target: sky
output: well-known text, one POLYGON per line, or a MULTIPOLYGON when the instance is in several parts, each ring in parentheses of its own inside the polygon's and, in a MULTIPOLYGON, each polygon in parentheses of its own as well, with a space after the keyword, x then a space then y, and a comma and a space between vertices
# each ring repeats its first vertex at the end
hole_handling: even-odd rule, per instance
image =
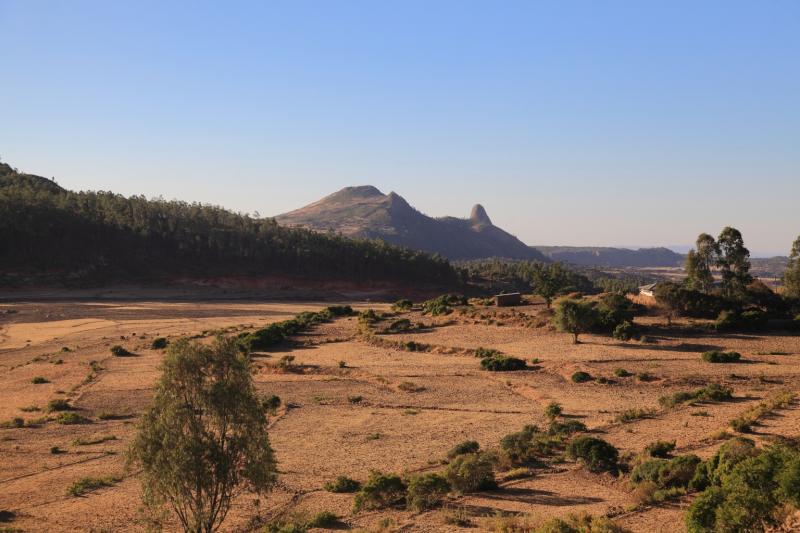
POLYGON ((472 204, 482 203, 495 224, 533 245, 679 246, 691 244, 700 232, 716 234, 727 224, 739 228, 754 255, 787 254, 800 229, 800 7, 798 0, 584 1, 354 1, 162 2, 0 0, 0 73, 0 159, 26 172, 52 177, 73 190, 103 190, 216 204, 238 211, 271 216, 303 206, 345 186, 371 184, 386 192, 395 191, 428 216, 468 216, 472 204))

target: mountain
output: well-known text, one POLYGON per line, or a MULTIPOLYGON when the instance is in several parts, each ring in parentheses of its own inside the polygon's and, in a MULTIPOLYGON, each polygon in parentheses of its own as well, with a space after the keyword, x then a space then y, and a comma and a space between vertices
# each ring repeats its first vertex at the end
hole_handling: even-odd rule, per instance
POLYGON ((280 227, 273 219, 248 217, 219 207, 178 201, 148 200, 141 196, 126 197, 108 192, 75 192, 64 189, 46 178, 20 172, 0 162, 0 285, 66 284, 83 286, 132 281, 167 282, 178 279, 285 276, 337 281, 379 281, 456 286, 459 275, 447 261, 421 252, 371 241, 359 240, 297 228, 280 227))
POLYGON ((662 247, 633 249, 606 247, 539 246, 538 246, 533 247, 552 260, 583 266, 612 267, 616 268, 627 267, 669 267, 682 266, 686 255, 677 253, 667 248, 662 247))
POLYGON ((417 250, 440 254, 450 259, 469 259, 499 257, 515 259, 546 260, 542 254, 526 245, 512 235, 493 225, 485 209, 480 204, 473 206, 469 219, 450 217, 435 218, 422 214, 396 193, 384 194, 374 186, 358 186, 345 188, 305 207, 277 216, 275 221, 284 226, 309 228, 318 231, 341 234, 345 236, 375 239, 417 250))

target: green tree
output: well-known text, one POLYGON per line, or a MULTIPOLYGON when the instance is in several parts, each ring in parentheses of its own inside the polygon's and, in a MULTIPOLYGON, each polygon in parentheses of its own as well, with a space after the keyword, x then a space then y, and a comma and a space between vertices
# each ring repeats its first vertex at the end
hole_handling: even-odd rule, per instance
POLYGON ((252 383, 249 355, 241 353, 235 339, 218 337, 210 346, 183 339, 169 346, 152 405, 143 417, 129 452, 130 465, 142 467, 143 502, 155 514, 171 508, 186 532, 205 533, 215 531, 223 523, 234 496, 246 490, 262 493, 270 489, 276 479, 276 462, 267 436, 267 417, 252 383))
POLYGON ((719 248, 719 255, 717 259, 717 264, 721 272, 723 293, 728 297, 741 297, 745 292, 747 286, 753 279, 749 273, 750 265, 749 257, 751 252, 744 246, 742 234, 736 229, 731 227, 725 227, 716 241, 719 248))
POLYGON ((679 284, 672 282, 662 282, 657 284, 654 291, 654 295, 657 302, 666 310, 667 314, 668 324, 671 325, 672 318, 681 312, 685 303, 685 290, 679 284))
POLYGON ((719 249, 716 242, 712 236, 703 232, 697 239, 696 244, 696 249, 689 251, 686 258, 687 286, 691 289, 706 293, 710 291, 713 285, 713 280, 712 267, 716 264, 719 253, 719 249))
POLYGON ((532 269, 530 279, 532 289, 534 293, 542 296, 545 300, 547 308, 550 308, 553 298, 558 295, 563 293, 566 289, 572 286, 572 273, 560 263, 554 263, 547 265, 539 264, 536 268, 532 269))
POLYGON ((790 255, 786 273, 785 272, 784 279, 785 293, 787 297, 800 299, 800 235, 798 238, 794 241, 790 255))
POLYGON ((587 332, 592 328, 597 321, 598 315, 593 302, 583 299, 564 298, 556 302, 555 311, 553 318, 553 324, 561 331, 573 334, 573 343, 578 344, 579 334, 587 332))

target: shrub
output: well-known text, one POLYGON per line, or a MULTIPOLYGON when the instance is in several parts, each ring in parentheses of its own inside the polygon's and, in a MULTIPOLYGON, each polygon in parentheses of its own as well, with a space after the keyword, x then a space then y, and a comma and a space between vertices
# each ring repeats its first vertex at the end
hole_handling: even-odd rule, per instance
POLYGON ((741 354, 733 351, 729 352, 713 351, 705 351, 701 356, 702 360, 707 362, 714 363, 730 363, 737 362, 741 359, 741 354))
POLYGON ((618 368, 614 370, 614 375, 618 377, 628 377, 632 375, 634 375, 633 374, 626 370, 622 368, 618 368))
POLYGON ((392 306, 393 311, 407 311, 413 308, 413 302, 408 299, 400 299, 395 302, 392 306))
POLYGON ((269 395, 271 396, 264 397, 261 401, 262 408, 266 411, 274 414, 281 404, 281 399, 276 395, 269 395))
POLYGON ((354 504, 354 511, 380 509, 396 506, 402 503, 406 496, 406 486, 400 477, 395 474, 384 474, 376 471, 372 471, 368 480, 360 489, 355 497, 354 504))
POLYGON ((340 475, 334 480, 325 483, 324 488, 326 491, 334 493, 353 493, 359 490, 362 485, 357 481, 342 475, 340 475))
POLYGON ((652 457, 661 458, 667 458, 676 447, 676 441, 666 441, 660 440, 650 444, 645 447, 645 452, 652 457))
POLYGON ((425 390, 425 386, 421 386, 409 381, 405 381, 398 384, 398 389, 402 391, 412 393, 421 392, 425 390))
POLYGON ((526 425, 521 431, 505 435, 500 442, 501 453, 500 460, 504 466, 518 466, 533 465, 539 463, 539 458, 551 454, 556 448, 560 447, 560 441, 540 431, 536 425, 526 425))
POLYGON ((545 410, 545 414, 548 418, 552 420, 556 418, 561 415, 563 410, 562 407, 558 402, 552 401, 546 406, 545 410))
POLYGON ((47 407, 47 412, 53 412, 64 411, 72 409, 72 407, 67 400, 63 399, 53 399, 48 402, 47 407))
POLYGON ((500 356, 503 354, 498 350, 490 348, 479 347, 475 349, 475 356, 479 358, 488 358, 500 356))
POLYGON ((504 356, 496 356, 494 357, 488 357, 481 360, 481 368, 488 371, 512 371, 525 370, 527 366, 525 361, 519 358, 504 356))
POLYGON ((408 480, 408 485, 406 501, 409 508, 415 511, 419 512, 437 507, 439 505, 450 490, 450 484, 442 475, 435 473, 428 473, 420 475, 413 476, 408 480))
POLYGON ((633 326, 630 321, 633 319, 633 303, 622 294, 614 293, 611 293, 601 296, 596 305, 596 317, 597 322, 595 326, 599 329, 609 332, 615 332, 618 327, 626 324, 629 331, 633 334, 633 326))
POLYGON ((448 465, 445 471, 445 476, 452 489, 460 493, 467 493, 493 489, 496 485, 494 474, 494 462, 493 457, 486 453, 480 453, 467 454, 456 456, 448 465))
POLYGON ((467 299, 460 295, 446 294, 430 300, 426 301, 422 304, 422 308, 423 314, 429 314, 433 316, 437 316, 450 314, 452 310, 451 306, 467 305, 467 299))
POLYGON ((166 348, 168 344, 168 342, 166 338, 162 337, 157 337, 159 338, 154 339, 151 344, 151 349, 156 350, 161 350, 166 348))
POLYGON ((632 339, 637 338, 639 335, 638 329, 629 321, 625 320, 616 326, 613 331, 612 335, 615 339, 624 341, 628 341, 632 339))
POLYGON ((33 378, 32 377, 31 383, 34 384, 44 384, 49 383, 49 380, 41 376, 37 376, 33 378))
POLYGON ((717 383, 712 383, 694 391, 683 391, 659 398, 659 403, 663 408, 668 409, 680 404, 699 400, 718 401, 726 401, 731 399, 733 392, 731 388, 723 386, 717 383))
POLYGON ((68 411, 66 412, 60 412, 56 420, 59 424, 68 425, 88 424, 91 423, 91 420, 72 411, 68 411))
POLYGON ((479 442, 472 440, 467 440, 469 441, 464 441, 458 444, 448 451, 447 456, 448 459, 452 459, 460 455, 475 453, 479 451, 480 447, 479 442))
POLYGON ((388 329, 395 332, 402 331, 407 331, 411 329, 412 325, 411 320, 405 318, 399 319, 394 321, 390 324, 388 329))
POLYGON ((121 357, 133 355, 128 350, 123 347, 119 345, 115 345, 110 348, 110 350, 111 354, 117 357, 121 357))
POLYGON ((54 455, 62 454, 63 453, 67 453, 59 447, 57 446, 52 446, 50 449, 50 453, 54 455))
POLYGON ((0 428, 8 429, 13 428, 23 428, 25 425, 25 420, 20 417, 15 417, 11 419, 0 423, 0 428))
POLYGON ((615 447, 603 440, 598 438, 586 436, 579 436, 572 440, 567 447, 567 456, 574 460, 582 460, 592 472, 612 471, 616 470, 619 453, 615 447))
POLYGON ((581 383, 589 381, 593 379, 591 375, 584 371, 578 371, 572 374, 571 379, 574 383, 581 383))
POLYGON ((650 417, 653 413, 652 409, 636 408, 630 408, 623 411, 616 416, 615 419, 616 422, 625 423, 644 418, 650 417))
POLYGON ((329 511, 321 511, 312 517, 306 524, 307 528, 331 528, 335 526, 339 523, 338 517, 333 513, 329 511))
POLYGON ((552 421, 548 429, 548 435, 555 436, 569 436, 575 433, 582 432, 587 430, 586 425, 579 421, 570 419, 563 422, 552 421))
POLYGON ((88 492, 101 488, 110 487, 122 480, 120 476, 106 476, 104 477, 84 477, 72 483, 67 490, 67 495, 75 497, 80 496, 88 492))

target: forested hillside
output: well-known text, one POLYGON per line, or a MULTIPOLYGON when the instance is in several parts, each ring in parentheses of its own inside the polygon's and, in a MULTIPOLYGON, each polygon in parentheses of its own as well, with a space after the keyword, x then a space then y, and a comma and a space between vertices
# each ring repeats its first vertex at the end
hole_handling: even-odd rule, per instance
POLYGON ((330 279, 408 281, 450 284, 457 282, 457 273, 445 259, 375 241, 354 239, 317 233, 306 229, 280 227, 271 219, 253 218, 218 207, 178 201, 149 200, 141 196, 126 197, 109 192, 74 192, 66 190, 46 178, 21 173, 0 162, 0 283, 7 285, 46 281, 68 282, 86 284, 137 280, 163 281, 179 276, 265 275, 271 274, 290 275, 330 279))

